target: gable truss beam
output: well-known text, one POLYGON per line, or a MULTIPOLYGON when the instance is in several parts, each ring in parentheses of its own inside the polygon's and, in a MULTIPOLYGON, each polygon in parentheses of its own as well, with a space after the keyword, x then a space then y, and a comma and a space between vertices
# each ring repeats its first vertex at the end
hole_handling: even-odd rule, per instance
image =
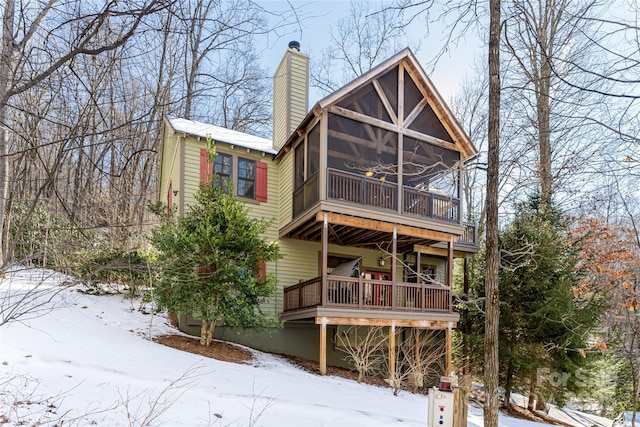
POLYGON ((383 104, 393 123, 398 124, 398 119, 395 113, 391 104, 383 90, 377 79, 373 79, 372 83, 379 97, 383 104))
POLYGON ((328 111, 335 114, 381 128, 387 130, 394 132, 399 132, 400 128, 395 124, 391 123, 351 110, 335 105, 328 108, 328 111))

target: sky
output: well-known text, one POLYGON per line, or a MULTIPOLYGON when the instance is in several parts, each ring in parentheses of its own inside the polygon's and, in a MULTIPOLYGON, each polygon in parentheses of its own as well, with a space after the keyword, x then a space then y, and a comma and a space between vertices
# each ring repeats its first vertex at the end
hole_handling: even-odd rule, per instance
MULTIPOLYGON (((254 351, 253 364, 243 365, 219 361, 157 344, 148 338, 162 334, 178 333, 163 315, 150 316, 140 300, 129 300, 116 293, 99 296, 78 292, 85 287, 79 285, 64 288, 35 316, 0 327, 0 424, 4 427, 20 425, 54 426, 64 419, 63 425, 111 427, 126 426, 252 426, 305 427, 327 426, 376 427, 400 425, 410 427, 426 427, 428 396, 402 391, 395 397, 390 388, 362 384, 338 377, 314 375, 290 364, 283 357, 254 351), (155 416, 155 421, 144 423, 155 416)), ((46 270, 17 267, 0 280, 0 303, 4 309, 10 295, 17 302, 20 295, 31 292, 34 306, 46 300, 47 292, 74 279, 46 270)), ((593 417, 579 424, 584 415, 563 411, 564 420, 580 427, 610 427, 610 420, 593 417)), ((542 427, 546 425, 508 417, 500 414, 500 427, 542 427)), ((469 407, 468 427, 483 427, 482 409, 475 404, 469 407)))
MULTIPOLYGON (((313 67, 314 58, 319 58, 323 49, 327 46, 330 30, 340 19, 348 14, 349 2, 340 0, 326 1, 280 1, 258 0, 259 4, 267 10, 276 12, 271 19, 272 23, 280 14, 278 12, 291 11, 292 7, 303 17, 301 24, 278 31, 278 35, 273 35, 256 40, 264 66, 272 76, 290 41, 295 40, 300 42, 302 52, 308 54, 313 67)), ((458 90, 465 77, 473 74, 473 64, 482 54, 483 44, 476 34, 471 34, 456 44, 450 44, 450 51, 440 58, 432 73, 429 66, 443 45, 447 27, 442 23, 430 23, 426 37, 426 23, 424 17, 413 21, 407 28, 407 41, 419 42, 419 49, 414 53, 444 99, 448 102, 458 90)), ((323 96, 312 89, 310 93, 309 105, 310 107, 323 96)))

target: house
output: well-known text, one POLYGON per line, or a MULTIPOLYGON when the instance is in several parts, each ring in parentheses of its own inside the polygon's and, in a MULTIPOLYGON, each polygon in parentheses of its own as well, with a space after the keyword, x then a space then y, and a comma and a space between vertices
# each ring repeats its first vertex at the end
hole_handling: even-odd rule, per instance
MULTIPOLYGON (((220 181, 231 180, 234 193, 249 207, 253 216, 274 219, 266 238, 278 242, 284 259, 266 265, 266 270, 276 275, 280 287, 266 308, 284 320, 284 329, 238 334, 229 328, 215 328, 221 337, 265 350, 319 360, 322 374, 327 363, 339 364, 344 355, 335 350, 332 339, 341 328, 356 325, 388 327, 391 344, 397 328, 442 329, 447 347, 447 371, 451 371, 451 332, 460 316, 453 310, 452 275, 454 257, 465 257, 476 250, 476 225, 464 221, 461 202, 465 161, 478 153, 410 50, 403 50, 308 109, 308 57, 299 51, 299 44, 291 42, 274 76, 273 140, 269 140, 202 123, 171 117, 166 117, 161 162, 160 199, 184 212, 207 173, 203 152, 206 135, 212 137, 218 154, 213 165, 220 181)), ((181 316, 181 327, 187 331, 199 323, 188 316, 181 316)))

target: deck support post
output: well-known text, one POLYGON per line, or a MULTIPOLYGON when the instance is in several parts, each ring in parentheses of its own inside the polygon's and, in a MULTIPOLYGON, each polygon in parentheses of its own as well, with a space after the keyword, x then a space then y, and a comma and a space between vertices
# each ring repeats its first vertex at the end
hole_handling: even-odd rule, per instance
POLYGON ((396 279, 397 269, 397 227, 394 223, 393 229, 392 240, 392 251, 391 268, 392 290, 390 297, 391 299, 391 304, 392 308, 396 306, 396 301, 394 297, 394 290, 395 292, 397 277, 396 279))
POLYGON ((395 378, 395 357, 396 359, 395 352, 395 320, 392 320, 391 325, 389 329, 389 350, 388 354, 389 360, 389 379, 393 381, 395 378))
POLYGON ((449 376, 452 372, 452 322, 448 322, 448 325, 446 331, 446 359, 445 376, 449 376))
POLYGON ((328 218, 327 213, 324 213, 323 220, 322 233, 321 240, 322 238, 321 246, 322 244, 321 253, 321 305, 325 306, 327 302, 327 279, 328 263, 327 259, 328 255, 328 218))
POLYGON ((447 259, 446 268, 447 266, 446 275, 446 285, 450 290, 452 289, 453 279, 453 237, 451 237, 447 245, 447 259))
POLYGON ((326 340, 327 322, 327 318, 323 316, 322 322, 320 326, 320 331, 319 354, 319 365, 320 375, 326 375, 326 340))
POLYGON ((412 328, 414 336, 414 345, 415 367, 416 367, 415 372, 414 382, 417 387, 423 387, 423 379, 421 363, 420 346, 420 338, 421 328, 412 328))
POLYGON ((453 312, 453 263, 454 259, 453 254, 453 237, 451 237, 448 243, 447 258, 446 284, 449 290, 449 312, 453 312))

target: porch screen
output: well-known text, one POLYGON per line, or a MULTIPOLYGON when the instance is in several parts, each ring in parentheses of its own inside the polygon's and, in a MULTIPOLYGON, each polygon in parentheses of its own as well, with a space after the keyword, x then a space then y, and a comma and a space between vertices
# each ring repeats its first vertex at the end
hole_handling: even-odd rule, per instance
POLYGON ((329 118, 328 129, 328 167, 334 169, 351 173, 357 175, 371 177, 390 182, 397 182, 397 172, 398 142, 397 134, 366 123, 331 114, 329 118))
POLYGON ((403 181, 404 185, 422 190, 445 194, 451 196, 458 197, 458 182, 460 153, 430 143, 405 136, 403 140, 403 181))

